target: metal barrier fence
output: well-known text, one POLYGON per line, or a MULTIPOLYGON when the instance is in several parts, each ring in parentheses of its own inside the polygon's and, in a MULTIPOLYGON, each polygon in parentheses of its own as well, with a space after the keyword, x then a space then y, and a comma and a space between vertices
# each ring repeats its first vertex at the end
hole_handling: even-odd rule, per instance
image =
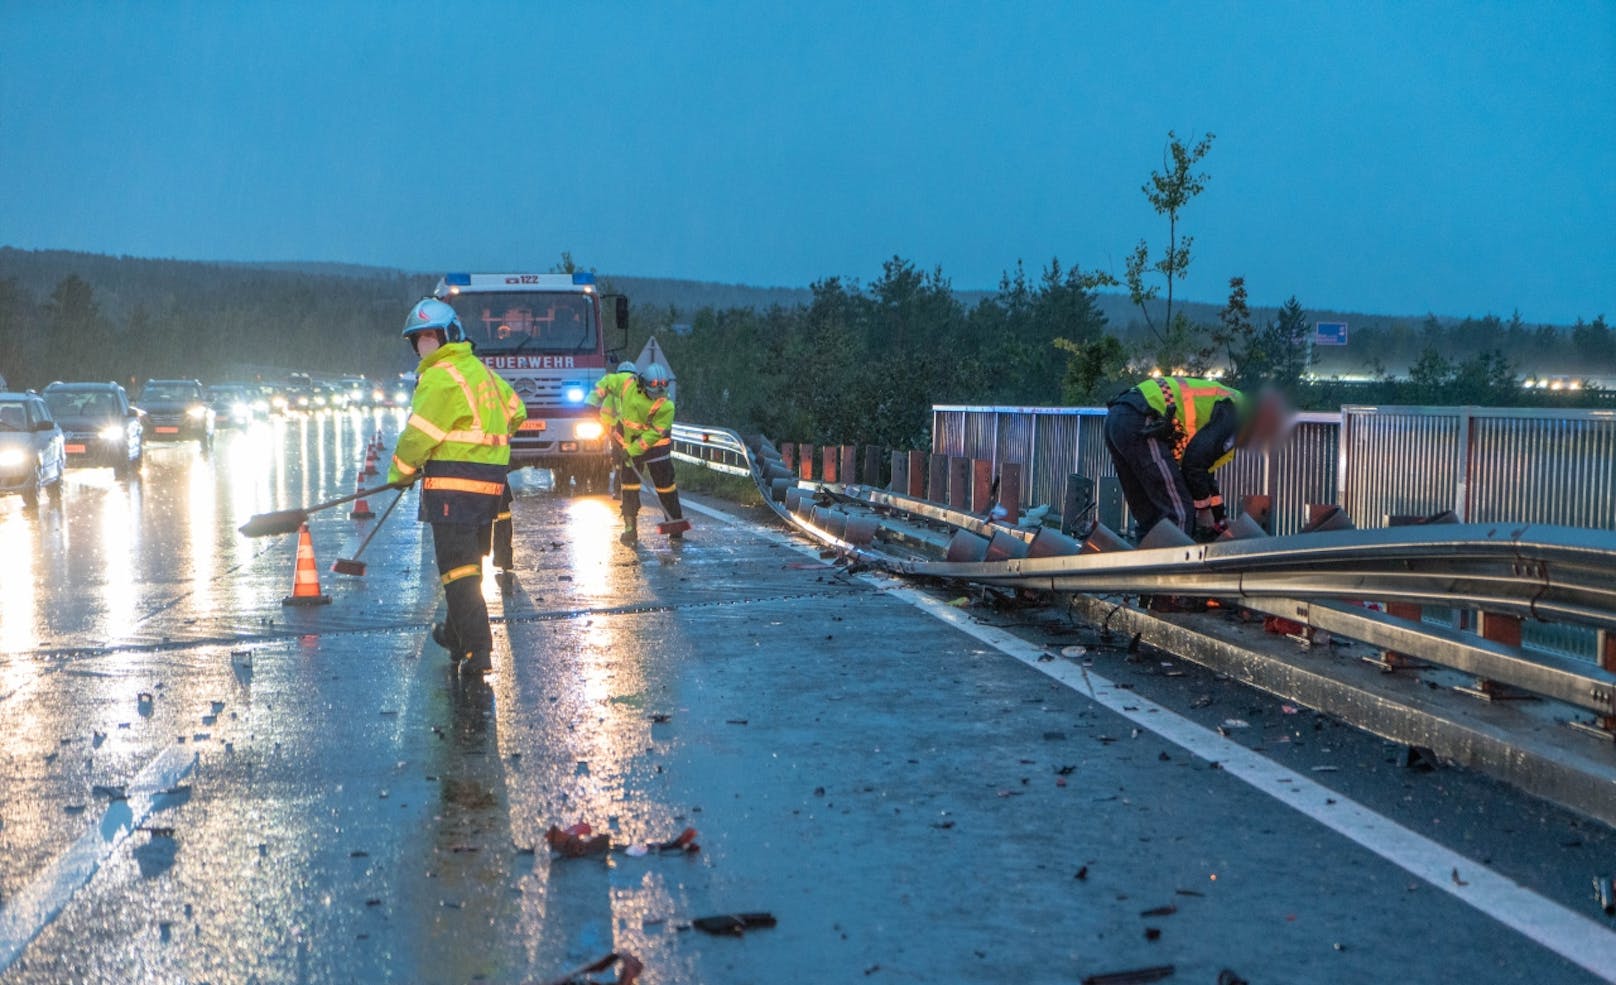
MULTIPOLYGON (((1247 450, 1219 472, 1220 486, 1233 507, 1246 495, 1268 495, 1272 504, 1272 533, 1295 534, 1305 525, 1308 503, 1339 503, 1360 527, 1383 527, 1395 515, 1429 515, 1452 509, 1463 522, 1538 523, 1616 530, 1616 411, 1599 410, 1511 409, 1468 407, 1351 407, 1336 413, 1303 413, 1285 442, 1267 451, 1247 450)), ((938 406, 934 408, 933 453, 1023 466, 1024 504, 1048 503, 1059 512, 1069 474, 1096 482, 1096 502, 1104 501, 1104 480, 1116 477, 1103 438, 1104 408, 938 406)), ((1596 648, 1590 633, 1556 626, 1528 627, 1526 644, 1541 650, 1592 660, 1596 648)), ((1436 622, 1465 621, 1463 615, 1431 611, 1426 618, 1436 622)), ((1125 512, 1115 519, 1124 526, 1129 522, 1125 512)))

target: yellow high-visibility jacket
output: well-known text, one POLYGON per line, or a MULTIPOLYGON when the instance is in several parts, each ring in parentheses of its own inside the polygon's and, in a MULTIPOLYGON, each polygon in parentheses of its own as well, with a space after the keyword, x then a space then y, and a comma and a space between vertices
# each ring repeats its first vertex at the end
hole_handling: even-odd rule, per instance
POLYGON ((635 373, 624 371, 608 373, 599 380, 585 401, 587 405, 599 408, 599 419, 606 431, 613 431, 619 418, 618 407, 624 393, 636 387, 637 377, 635 373))
POLYGON ((523 403, 506 382, 490 370, 472 353, 470 343, 447 343, 424 358, 417 368, 417 383, 411 406, 411 415, 396 445, 388 481, 401 482, 423 472, 420 519, 427 522, 476 524, 491 523, 497 514, 510 459, 509 439, 527 415, 523 403))
POLYGON ((633 458, 643 457, 651 449, 671 444, 671 432, 675 417, 675 405, 669 396, 651 397, 637 384, 628 388, 620 397, 616 408, 622 433, 620 439, 627 454, 633 458))

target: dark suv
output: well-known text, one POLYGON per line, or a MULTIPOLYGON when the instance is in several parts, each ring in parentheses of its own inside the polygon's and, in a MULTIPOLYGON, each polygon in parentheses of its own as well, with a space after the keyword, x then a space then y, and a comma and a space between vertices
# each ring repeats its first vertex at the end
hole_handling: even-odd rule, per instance
POLYGON ((210 448, 214 437, 215 415, 204 387, 198 380, 147 380, 142 387, 138 402, 139 407, 148 416, 147 441, 175 441, 196 440, 205 451, 210 448))
POLYGON ((47 385, 42 396, 64 434, 68 467, 112 467, 121 477, 138 471, 143 460, 144 425, 139 411, 131 405, 122 386, 114 382, 57 382, 47 385))
POLYGON ((64 438, 43 400, 32 391, 25 393, 0 393, 0 494, 19 493, 29 506, 37 504, 41 491, 48 491, 53 499, 60 495, 65 468, 64 438))

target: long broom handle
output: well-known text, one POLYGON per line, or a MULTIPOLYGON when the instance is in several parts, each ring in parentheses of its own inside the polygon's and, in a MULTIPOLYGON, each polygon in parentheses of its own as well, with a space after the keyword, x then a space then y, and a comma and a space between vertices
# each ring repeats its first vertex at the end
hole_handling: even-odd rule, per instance
POLYGON ((391 483, 388 483, 368 489, 359 490, 351 494, 307 507, 303 507, 299 510, 304 513, 313 513, 318 512, 351 502, 360 498, 381 493, 394 488, 404 488, 391 483))
POLYGON ((407 490, 400 488, 394 499, 385 509, 372 528, 367 534, 350 560, 356 560, 361 556, 371 540, 379 530, 390 514, 400 501, 407 490))

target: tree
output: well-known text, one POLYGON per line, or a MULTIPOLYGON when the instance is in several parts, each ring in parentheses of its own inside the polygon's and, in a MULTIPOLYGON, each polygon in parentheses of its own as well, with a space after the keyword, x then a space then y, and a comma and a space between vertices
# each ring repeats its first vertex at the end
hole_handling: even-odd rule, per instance
POLYGON ((1226 304, 1219 314, 1219 322, 1210 335, 1212 344, 1222 350, 1227 364, 1229 378, 1238 386, 1244 386, 1248 381, 1264 378, 1267 374, 1268 364, 1267 355, 1256 343, 1256 333, 1251 321, 1247 292, 1243 277, 1236 276, 1229 279, 1230 292, 1226 304))
POLYGON ((1152 171, 1150 179, 1141 189, 1157 214, 1168 219, 1168 239, 1162 254, 1152 261, 1147 241, 1142 237, 1126 260, 1126 281, 1132 301, 1143 313, 1147 326, 1164 350, 1182 349, 1193 333, 1187 319, 1174 311, 1175 286, 1186 274, 1190 264, 1193 237, 1178 234, 1180 214, 1187 204, 1204 190, 1209 175, 1194 170, 1210 150, 1214 135, 1209 132, 1189 146, 1170 129, 1168 136, 1167 158, 1162 171, 1152 171), (1160 275, 1165 285, 1165 312, 1160 328, 1151 317, 1148 305, 1160 295, 1162 285, 1146 284, 1146 276, 1151 270, 1160 275))
POLYGON ((1296 296, 1292 295, 1281 308, 1276 318, 1259 339, 1259 344, 1267 351, 1269 371, 1265 381, 1293 393, 1310 363, 1313 348, 1305 312, 1296 296))
POLYGON ((35 335, 36 306, 16 277, 0 278, 0 377, 6 380, 8 386, 19 388, 23 386, 23 379, 32 379, 31 343, 35 335))

